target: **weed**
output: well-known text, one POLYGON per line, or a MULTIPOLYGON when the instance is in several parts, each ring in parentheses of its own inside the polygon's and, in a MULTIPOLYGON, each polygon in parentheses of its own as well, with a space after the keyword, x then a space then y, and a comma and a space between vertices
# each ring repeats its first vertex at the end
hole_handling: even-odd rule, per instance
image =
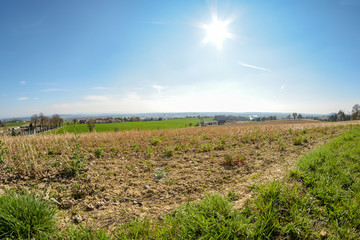
POLYGON ((232 190, 230 191, 229 191, 226 197, 227 200, 231 201, 235 201, 239 199, 239 195, 235 192, 232 190))
POLYGON ((149 146, 147 146, 146 155, 145 153, 146 158, 150 158, 151 157, 153 153, 153 149, 149 146))
POLYGON ((212 145, 209 143, 204 143, 200 145, 199 153, 200 152, 208 152, 212 150, 212 145))
POLYGON ((165 169, 161 168, 159 168, 155 171, 154 178, 155 180, 159 180, 165 177, 166 174, 165 169))
POLYGON ((280 138, 277 138, 278 147, 279 151, 284 151, 286 147, 285 143, 283 139, 284 138, 278 137, 280 138))
MULTIPOLYGON (((226 141, 224 139, 220 137, 216 142, 214 149, 217 150, 223 150, 225 149, 226 141)), ((234 146, 237 144, 235 143, 233 146, 234 146)))
POLYGON ((5 144, 0 141, 0 164, 1 164, 3 163, 5 159, 5 155, 7 152, 8 148, 3 145, 5 144))
POLYGON ((95 149, 95 154, 96 158, 100 158, 104 155, 104 151, 102 147, 99 147, 95 149))
POLYGON ((75 199, 82 199, 89 195, 91 195, 95 193, 95 189, 97 188, 96 184, 94 185, 89 182, 85 183, 83 182, 77 183, 76 181, 71 187, 71 196, 75 199))
POLYGON ((233 166, 234 164, 234 158, 232 154, 226 153, 224 156, 224 165, 227 166, 233 166))
POLYGON ((141 151, 139 150, 141 149, 140 146, 138 144, 134 144, 131 146, 131 150, 135 152, 141 151))
POLYGON ((304 143, 308 143, 307 137, 302 135, 298 135, 300 136, 295 136, 293 139, 293 144, 296 145, 303 145, 304 143))
POLYGON ((85 171, 86 167, 84 163, 85 160, 81 158, 77 158, 79 159, 72 159, 67 162, 63 167, 63 168, 60 172, 62 176, 69 177, 73 177, 85 171))
POLYGON ((174 149, 171 147, 166 147, 164 151, 166 157, 170 157, 174 155, 174 149))
POLYGON ((152 137, 150 141, 150 144, 154 146, 156 146, 162 142, 162 141, 161 137, 155 137, 157 136, 153 137, 152 137))

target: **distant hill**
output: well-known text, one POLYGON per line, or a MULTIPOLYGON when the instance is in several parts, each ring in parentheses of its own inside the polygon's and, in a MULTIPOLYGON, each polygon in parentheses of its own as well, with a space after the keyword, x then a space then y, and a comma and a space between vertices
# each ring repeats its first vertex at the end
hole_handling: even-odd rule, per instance
MULTIPOLYGON (((175 118, 198 117, 205 117, 219 115, 227 115, 248 117, 250 120, 250 116, 260 117, 271 116, 276 116, 278 119, 285 118, 290 114, 292 115, 292 113, 270 112, 180 112, 176 113, 162 112, 156 113, 90 113, 68 114, 59 114, 61 118, 65 119, 65 120, 99 118, 112 116, 110 117, 129 117, 133 116, 143 118, 175 118)), ((301 113, 303 117, 311 117, 309 116, 317 117, 326 116, 331 114, 313 114, 301 113)), ((26 121, 30 120, 31 116, 25 117, 16 117, 17 119, 26 121)), ((7 118, 1 119, 7 122, 15 118, 14 116, 13 118, 7 118)))

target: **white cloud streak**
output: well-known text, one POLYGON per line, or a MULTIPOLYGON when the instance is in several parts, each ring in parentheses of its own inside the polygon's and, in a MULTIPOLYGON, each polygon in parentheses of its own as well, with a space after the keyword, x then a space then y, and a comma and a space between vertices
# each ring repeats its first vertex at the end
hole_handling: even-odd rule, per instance
POLYGON ((161 91, 165 88, 163 86, 157 85, 153 85, 152 88, 156 89, 160 95, 161 91))
POLYGON ((21 81, 19 83, 22 85, 24 85, 28 82, 24 81, 21 81))
POLYGON ((98 86, 96 87, 91 88, 94 90, 108 90, 109 88, 108 87, 98 86))
POLYGON ((240 65, 246 67, 260 70, 264 71, 268 71, 268 72, 272 70, 265 68, 261 67, 248 64, 240 62, 238 62, 240 65))
POLYGON ((55 88, 52 88, 48 89, 44 89, 40 91, 43 92, 56 92, 65 91, 69 91, 66 89, 59 89, 55 88))
POLYGON ((84 100, 85 98, 85 100, 94 101, 104 102, 109 101, 109 97, 108 96, 96 95, 88 95, 90 96, 85 96, 84 100))
POLYGON ((27 97, 19 97, 18 100, 20 101, 24 101, 30 99, 27 97))

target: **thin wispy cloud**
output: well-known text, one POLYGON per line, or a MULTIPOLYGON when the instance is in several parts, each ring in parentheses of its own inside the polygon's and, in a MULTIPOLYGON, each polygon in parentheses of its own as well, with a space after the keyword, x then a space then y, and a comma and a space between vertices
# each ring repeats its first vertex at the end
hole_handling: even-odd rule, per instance
POLYGON ((56 82, 39 82, 35 84, 38 84, 36 85, 43 86, 56 86, 60 84, 56 82))
POLYGON ((69 91, 66 89, 60 89, 54 88, 50 88, 48 89, 44 89, 40 91, 43 92, 56 92, 65 91, 69 91))
POLYGON ((39 97, 34 97, 34 100, 39 100, 39 97))
POLYGON ((104 101, 108 101, 109 99, 109 97, 108 96, 98 95, 88 95, 87 97, 86 95, 84 99, 86 100, 95 101, 99 101, 103 102, 104 101))
POLYGON ((284 84, 279 88, 282 90, 284 90, 286 87, 286 85, 284 84))
POLYGON ((28 82, 24 81, 21 81, 19 83, 22 85, 24 85, 28 82))
POLYGON ((160 94, 164 88, 163 86, 157 85, 153 85, 152 88, 156 89, 158 92, 160 94))
POLYGON ((19 97, 18 100, 20 101, 24 101, 30 99, 27 97, 19 97))
POLYGON ((108 90, 109 88, 108 87, 98 86, 96 87, 91 88, 94 90, 108 90))
POLYGON ((272 70, 265 68, 253 65, 247 64, 242 62, 238 62, 241 66, 251 68, 260 70, 264 71, 268 71, 268 72, 272 70))

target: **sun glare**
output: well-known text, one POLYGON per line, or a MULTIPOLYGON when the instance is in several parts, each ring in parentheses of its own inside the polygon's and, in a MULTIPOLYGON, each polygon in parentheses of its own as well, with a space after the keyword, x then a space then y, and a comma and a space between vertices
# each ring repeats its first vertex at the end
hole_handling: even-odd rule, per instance
POLYGON ((217 48, 218 49, 222 49, 224 40, 232 37, 232 35, 228 32, 227 27, 228 26, 230 22, 228 21, 220 21, 216 18, 214 18, 212 23, 211 24, 203 25, 203 27, 206 31, 206 36, 203 41, 205 43, 210 43, 214 44, 217 48))

